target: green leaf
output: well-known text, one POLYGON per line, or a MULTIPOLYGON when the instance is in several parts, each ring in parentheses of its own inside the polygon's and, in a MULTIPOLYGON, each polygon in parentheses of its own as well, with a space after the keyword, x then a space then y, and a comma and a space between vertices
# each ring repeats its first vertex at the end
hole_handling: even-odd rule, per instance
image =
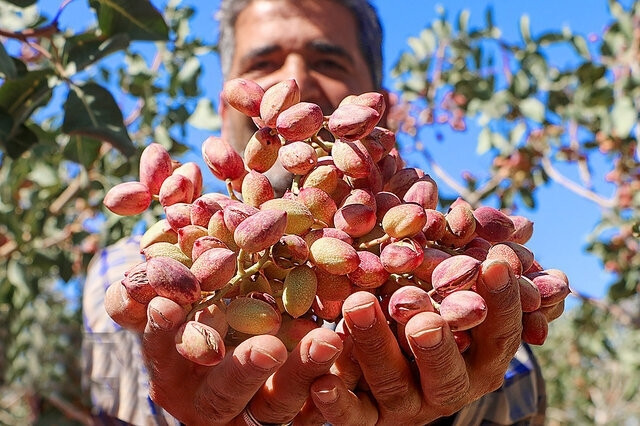
POLYGON ((493 11, 492 7, 488 7, 485 11, 485 23, 487 27, 487 29, 491 30, 494 26, 493 17, 493 11))
POLYGON ((523 14, 520 19, 520 32, 524 42, 527 44, 531 43, 532 39, 531 40, 530 20, 528 15, 527 14, 523 14))
POLYGON ((52 166, 44 161, 39 161, 34 164, 28 175, 30 180, 34 181, 38 186, 46 188, 55 186, 59 184, 60 178, 57 172, 57 169, 52 166))
POLYGON ((90 0, 90 5, 97 11, 99 24, 104 36, 109 37, 119 33, 126 34, 130 40, 157 41, 164 41, 168 40, 169 29, 160 12, 147 0, 138 0, 134 1, 122 0, 90 0))
POLYGON ((102 143, 98 140, 92 138, 76 135, 70 137, 70 139, 63 151, 63 155, 70 160, 83 165, 86 169, 90 169, 92 165, 98 157, 102 143))
POLYGON ((15 79, 18 75, 15 63, 11 56, 7 53, 2 43, 0 43, 0 74, 4 76, 4 78, 9 79, 15 79))
POLYGON ((545 46, 556 42, 563 41, 566 39, 565 35, 561 33, 551 32, 547 32, 543 34, 537 39, 537 43, 542 46, 545 46))
POLYGON ((19 78, 5 81, 0 88, 0 107, 15 118, 25 119, 29 112, 46 100, 51 93, 51 90, 48 85, 48 77, 54 74, 53 69, 44 69, 42 70, 30 71, 19 78))
POLYGON ((90 32, 71 37, 66 40, 64 50, 65 64, 74 64, 76 71, 80 71, 89 65, 117 51, 123 50, 127 48, 129 44, 129 37, 125 34, 116 34, 110 37, 105 40, 102 36, 97 36, 95 32, 90 32))
POLYGON ((24 123, 15 128, 11 137, 11 138, 6 141, 2 141, 8 155, 12 158, 18 158, 32 146, 36 144, 39 140, 36 134, 28 127, 24 123))
POLYGON ((573 36, 571 41, 577 53, 581 56, 586 59, 590 59, 591 55, 586 41, 584 37, 575 35, 577 36, 573 36))
POLYGON ((470 13, 468 9, 463 9, 458 15, 458 30, 460 33, 467 34, 468 32, 468 25, 469 21, 470 13))
POLYGON ((577 76, 582 84, 589 84, 591 85, 604 76, 606 72, 606 67, 602 65, 597 65, 593 63, 589 62, 584 62, 576 71, 577 76))
POLYGON ((34 4, 38 0, 2 0, 19 7, 21 8, 25 8, 34 4))
POLYGON ((543 103, 539 100, 535 98, 527 98, 520 102, 519 107, 520 110, 524 116, 533 120, 540 123, 544 121, 545 113, 545 108, 543 103))
POLYGON ((196 108, 187 121, 191 125, 197 128, 205 130, 216 131, 220 129, 222 123, 220 117, 216 112, 210 99, 202 98, 198 102, 196 108))
POLYGON ((0 108, 0 144, 10 158, 18 158, 33 145, 38 142, 38 138, 36 134, 24 124, 14 126, 15 122, 11 116, 0 108))
POLYGON ((476 148, 476 152, 478 155, 482 155, 489 151, 492 147, 491 136, 491 131, 486 127, 481 130, 481 131, 478 137, 478 143, 476 148))
POLYGON ((634 107, 631 99, 625 96, 616 100, 611 112, 611 117, 613 125, 613 130, 616 136, 622 138, 627 137, 635 124, 636 124, 638 118, 638 114, 634 107))
POLYGON ((93 83, 88 83, 82 87, 74 86, 75 90, 71 90, 64 105, 64 120, 62 126, 62 131, 71 135, 79 135, 88 136, 103 141, 109 142, 126 156, 131 156, 135 153, 135 149, 124 125, 122 113, 110 92, 100 85, 93 83))

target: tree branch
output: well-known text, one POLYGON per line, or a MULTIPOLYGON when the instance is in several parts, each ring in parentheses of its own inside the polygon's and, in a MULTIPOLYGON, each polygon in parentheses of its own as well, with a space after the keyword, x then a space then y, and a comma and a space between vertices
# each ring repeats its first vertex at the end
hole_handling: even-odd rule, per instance
POLYGON ((540 160, 543 169, 554 181, 580 196, 597 204, 603 208, 610 209, 615 206, 615 202, 613 199, 605 198, 594 192, 578 184, 564 176, 553 167, 549 158, 543 155, 540 160))

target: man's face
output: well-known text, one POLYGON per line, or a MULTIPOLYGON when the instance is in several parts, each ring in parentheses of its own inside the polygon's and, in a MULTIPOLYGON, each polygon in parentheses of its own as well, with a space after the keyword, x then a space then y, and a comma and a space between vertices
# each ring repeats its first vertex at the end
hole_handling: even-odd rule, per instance
MULTIPOLYGON (((236 44, 232 64, 228 78, 244 78, 257 81, 265 90, 280 81, 292 78, 296 80, 301 90, 301 100, 318 104, 326 115, 330 114, 345 96, 375 90, 366 61, 359 48, 356 23, 349 10, 343 6, 332 1, 302 0, 293 1, 279 0, 255 0, 239 14, 235 27, 236 44)), ((222 106, 223 134, 238 152, 242 153, 247 142, 256 129, 251 120, 231 107, 222 106)))

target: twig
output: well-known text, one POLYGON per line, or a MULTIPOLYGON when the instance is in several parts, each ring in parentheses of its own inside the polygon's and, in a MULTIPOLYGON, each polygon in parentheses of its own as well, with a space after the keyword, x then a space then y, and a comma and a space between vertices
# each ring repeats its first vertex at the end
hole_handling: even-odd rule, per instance
POLYGON ((49 208, 50 213, 54 215, 59 214, 64 205, 71 200, 82 187, 82 183, 83 179, 80 173, 76 178, 73 179, 69 185, 51 204, 49 208))
POLYGON ((76 407, 71 403, 56 395, 47 395, 43 397, 45 399, 61 411, 67 417, 78 421, 85 425, 92 425, 93 423, 92 417, 86 412, 76 407))
POLYGON ((582 301, 602 310, 610 313, 621 324, 627 326, 637 323, 639 321, 635 317, 627 312, 618 305, 616 304, 607 303, 606 301, 597 299, 586 295, 575 289, 571 289, 571 294, 582 301))
POLYGON ((438 164, 431 155, 427 149, 425 149, 422 151, 424 158, 425 158, 436 175, 441 179, 450 187, 456 191, 462 198, 467 199, 471 197, 473 194, 461 185, 442 168, 438 164))
POLYGON ((615 201, 612 199, 605 198, 594 192, 578 184, 564 176, 553 167, 548 157, 542 156, 540 161, 543 169, 554 181, 580 196, 594 202, 603 208, 610 209, 615 206, 615 201))

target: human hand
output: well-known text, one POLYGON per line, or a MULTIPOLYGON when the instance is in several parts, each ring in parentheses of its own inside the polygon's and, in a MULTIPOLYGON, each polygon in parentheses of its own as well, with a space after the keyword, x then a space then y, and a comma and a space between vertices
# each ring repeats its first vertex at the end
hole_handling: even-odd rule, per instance
POLYGON ((443 416, 451 415, 470 403, 501 386, 510 361, 518 349, 523 328, 517 281, 505 261, 484 262, 477 285, 477 292, 486 300, 487 318, 472 330, 472 345, 461 355, 446 321, 436 313, 424 312, 413 316, 405 326, 405 337, 416 360, 408 361, 388 324, 377 300, 372 294, 364 292, 355 293, 346 300, 343 307, 344 319, 349 336, 345 343, 346 348, 353 344, 351 361, 346 350, 339 358, 333 371, 336 375, 326 375, 313 382, 311 393, 314 403, 324 417, 333 424, 424 424, 443 416), (370 393, 353 391, 358 372, 355 360, 358 364, 370 393))
MULTIPOLYGON (((329 329, 315 329, 306 335, 289 355, 284 344, 274 336, 264 335, 251 337, 234 348, 228 347, 223 357, 224 342, 215 328, 202 327, 198 330, 211 349, 209 359, 215 359, 217 350, 220 362, 213 366, 202 366, 185 359, 176 351, 175 336, 186 318, 186 311, 172 300, 156 296, 149 304, 144 318, 140 318, 141 308, 114 284, 107 293, 105 304, 110 315, 124 327, 140 330, 142 323, 145 329, 142 338, 143 355, 149 372, 151 398, 176 418, 189 425, 248 424, 243 418, 245 408, 249 408, 254 418, 264 423, 287 423, 296 416, 309 396, 309 388, 314 379, 327 373, 342 349, 341 338, 329 329), (138 316, 126 316, 123 312, 136 312, 138 316)), ((225 315, 213 306, 207 324, 216 324, 216 318, 225 315)))

